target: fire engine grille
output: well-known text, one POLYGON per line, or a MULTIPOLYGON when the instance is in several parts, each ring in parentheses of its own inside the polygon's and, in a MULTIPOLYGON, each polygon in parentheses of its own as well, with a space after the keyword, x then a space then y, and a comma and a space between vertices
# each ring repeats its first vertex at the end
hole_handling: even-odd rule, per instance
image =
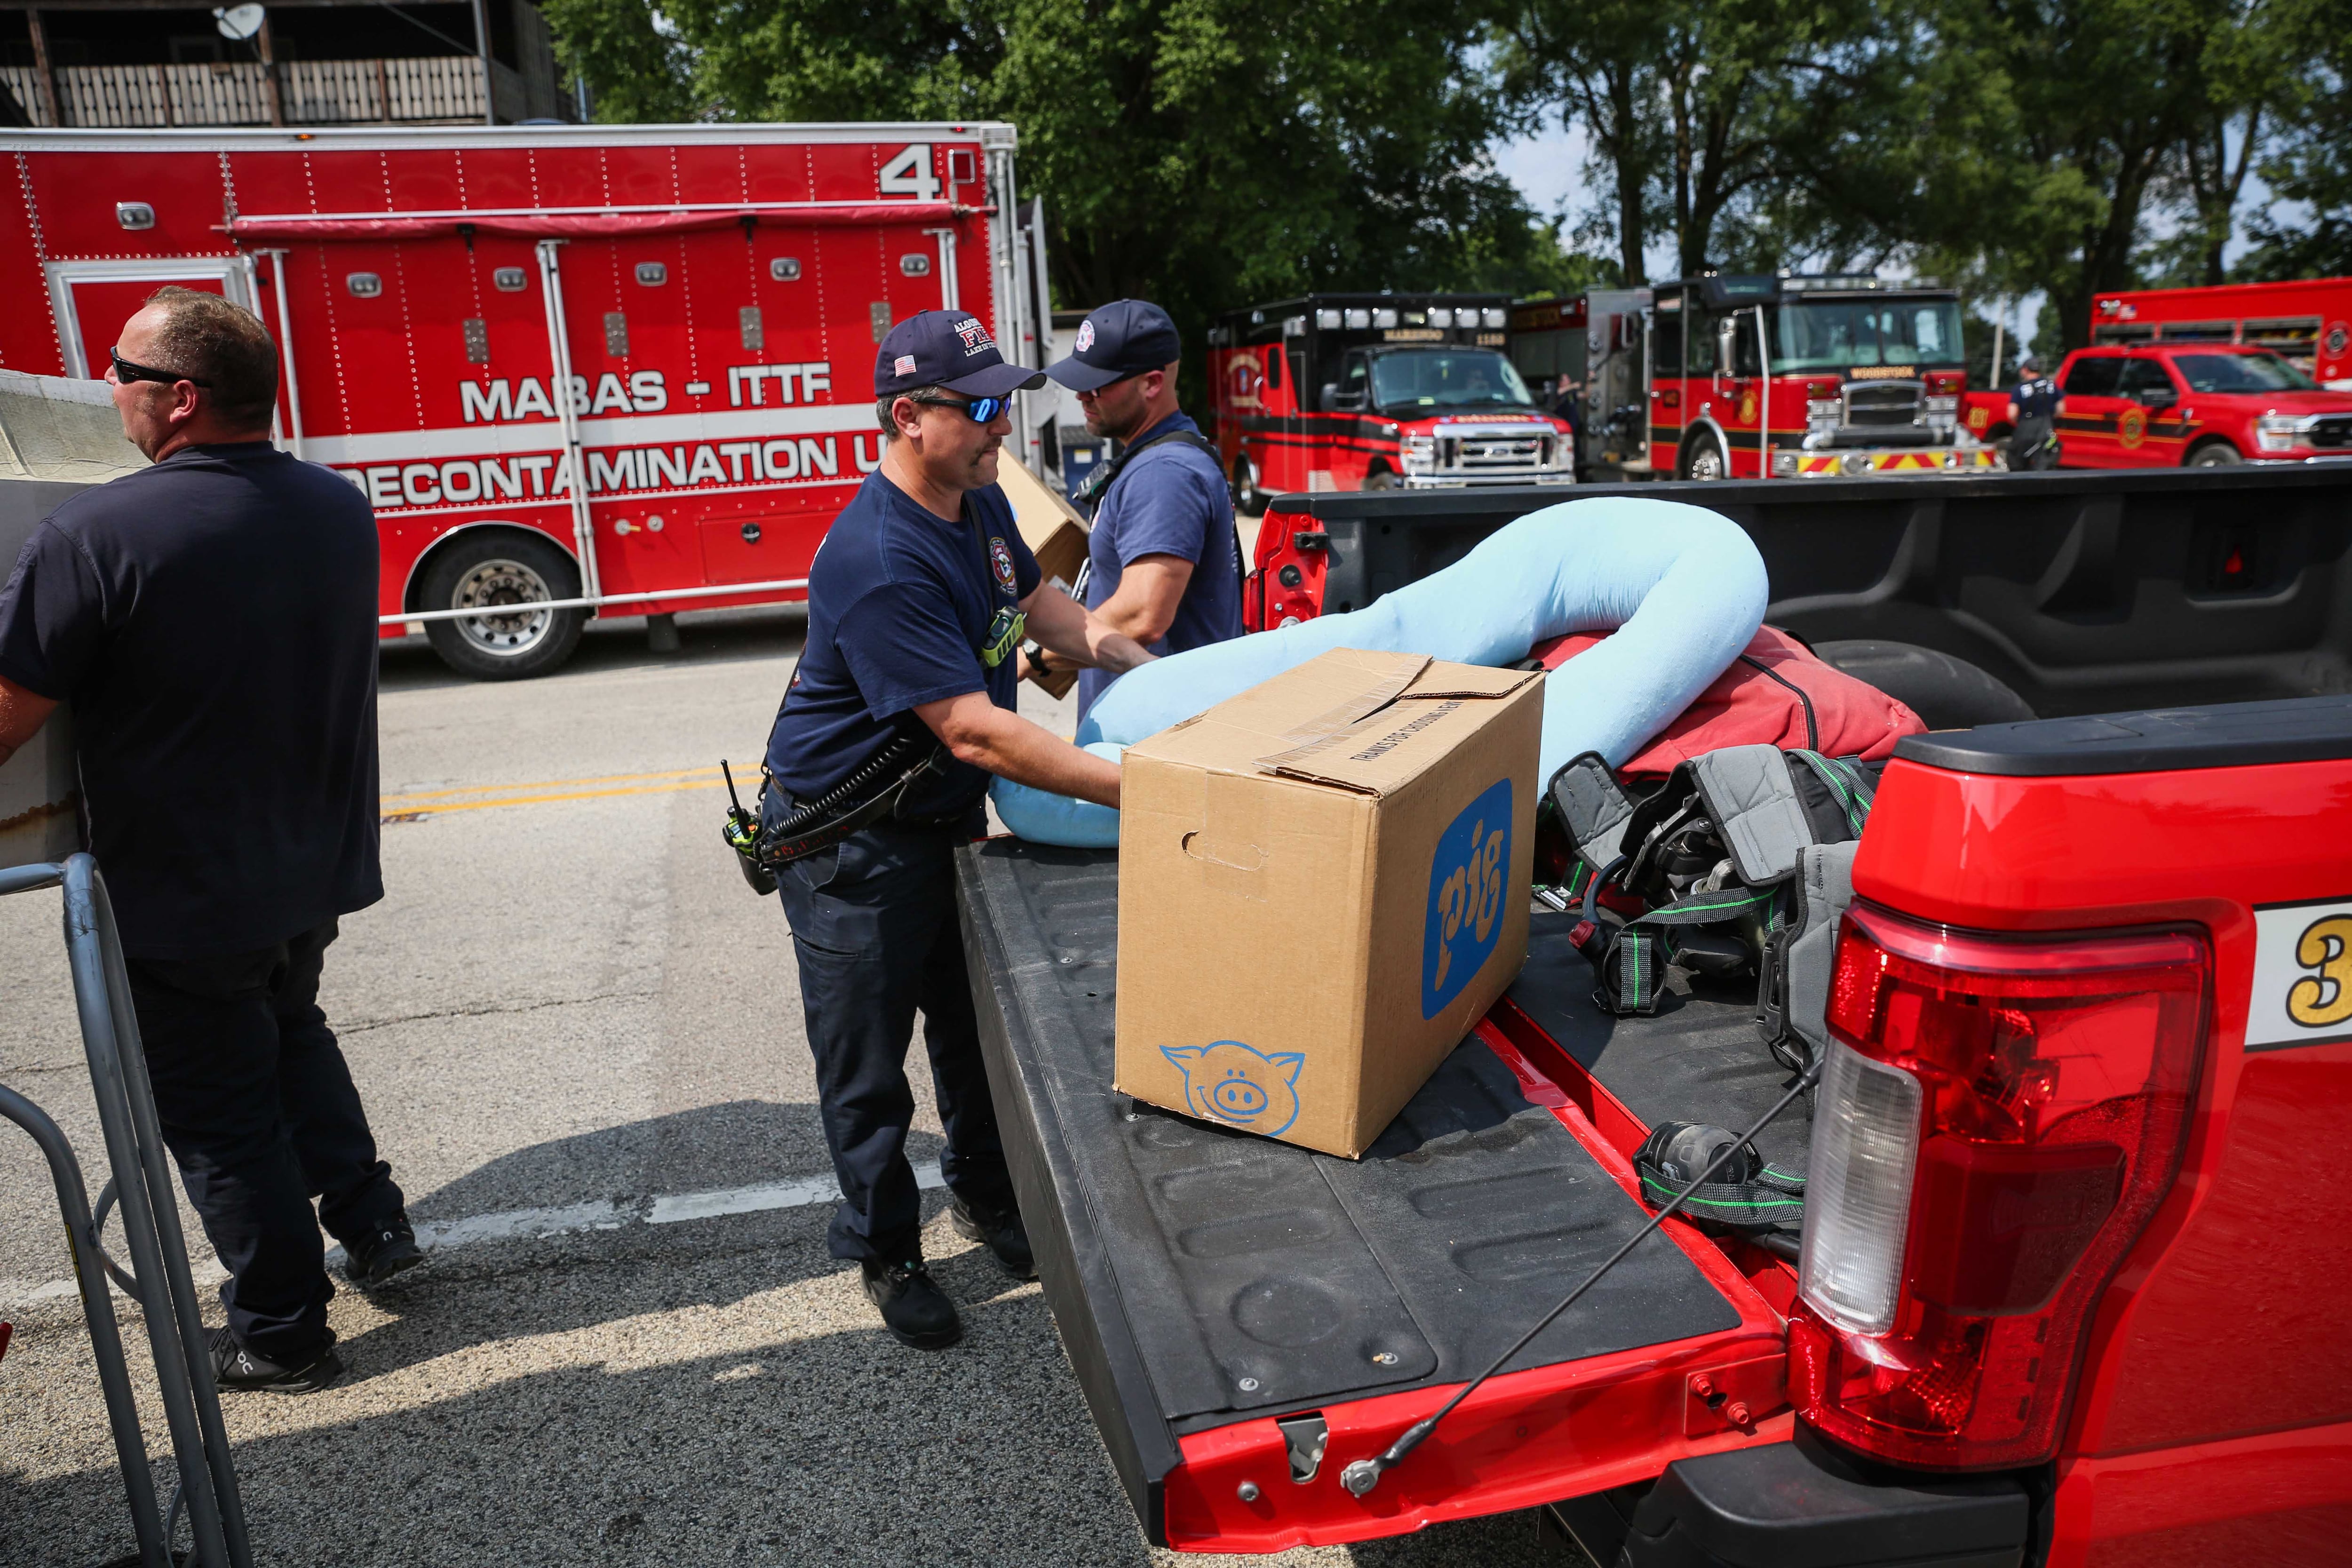
POLYGON ((2312 447, 2321 449, 2339 449, 2352 447, 2352 416, 2331 418, 2323 418, 2315 423, 2309 438, 2312 447))
POLYGON ((1914 425, 1918 419, 1924 387, 1918 382, 1852 383, 1845 387, 1845 422, 1848 426, 1882 427, 1914 425))
POLYGON ((1531 470, 1540 468, 1549 458, 1549 437, 1542 435, 1496 435, 1442 436, 1437 446, 1440 470, 1466 473, 1531 470))

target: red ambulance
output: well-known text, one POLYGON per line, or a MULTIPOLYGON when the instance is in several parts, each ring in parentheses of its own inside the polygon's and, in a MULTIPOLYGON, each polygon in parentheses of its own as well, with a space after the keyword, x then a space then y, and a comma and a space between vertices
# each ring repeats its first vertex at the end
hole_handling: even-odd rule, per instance
POLYGON ((1287 493, 1476 485, 1571 484, 1575 476, 1569 423, 1546 412, 1506 353, 1510 300, 1503 294, 1317 294, 1230 313, 1211 326, 1209 370, 1216 437, 1239 509, 1255 516, 1271 497, 1287 493))
MULTIPOLYGON (((589 614, 645 615, 797 599, 829 521, 880 458, 868 375, 875 346, 893 321, 927 307, 970 312, 1015 361, 1042 363, 1038 207, 1019 205, 1010 125, 978 123, 194 132, 5 131, 0 144, 14 163, 0 195, 0 368, 101 377, 121 325, 152 290, 169 283, 221 293, 257 311, 282 346, 278 437, 298 456, 335 468, 370 498, 381 528, 383 635, 419 621, 450 666, 482 679, 537 675, 567 658, 589 614)), ((1038 433, 1022 424, 1013 445, 1034 464, 1038 433)))

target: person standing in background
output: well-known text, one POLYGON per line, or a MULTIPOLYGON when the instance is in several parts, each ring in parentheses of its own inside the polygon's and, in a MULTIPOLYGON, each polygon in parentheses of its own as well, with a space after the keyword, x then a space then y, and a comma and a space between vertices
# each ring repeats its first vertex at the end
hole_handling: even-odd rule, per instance
MULTIPOLYGON (((1125 300, 1091 311, 1078 328, 1073 355, 1048 367, 1045 374, 1077 395, 1090 433, 1120 442, 1119 456, 1096 469, 1075 499, 1095 507, 1085 599, 1091 614, 1156 655, 1175 653, 1242 636, 1242 563, 1232 500, 1217 449, 1179 407, 1176 384, 1181 342, 1168 314, 1150 301, 1125 300)), ((1079 672, 1080 719, 1116 676, 1113 671, 1092 668, 1079 672)), ((1035 676, 1073 665, 1033 648, 1028 673, 1035 676)))

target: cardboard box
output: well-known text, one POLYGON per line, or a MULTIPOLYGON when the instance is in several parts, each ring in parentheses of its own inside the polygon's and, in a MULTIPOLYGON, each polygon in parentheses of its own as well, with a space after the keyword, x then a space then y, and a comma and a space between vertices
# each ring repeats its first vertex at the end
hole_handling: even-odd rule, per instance
MULTIPOLYGON (((1045 581, 1073 594, 1089 549, 1089 526, 1067 499, 1007 452, 1000 458, 999 485, 1013 506, 1017 528, 1040 564, 1045 581)), ((1066 695, 1077 680, 1076 670, 1066 670, 1036 682, 1057 700, 1066 695)))
POLYGON ((1126 750, 1122 764, 1116 1088, 1156 1105, 1333 1154, 1360 1156, 1517 974, 1526 955, 1542 690, 1539 674, 1434 662, 1423 657, 1336 649, 1126 750))

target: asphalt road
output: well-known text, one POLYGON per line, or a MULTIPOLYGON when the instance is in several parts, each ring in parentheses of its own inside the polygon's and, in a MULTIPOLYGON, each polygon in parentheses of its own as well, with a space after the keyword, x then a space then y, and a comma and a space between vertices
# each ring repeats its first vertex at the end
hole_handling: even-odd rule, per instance
MULTIPOLYGON (((383 654, 384 902, 345 920, 322 991, 388 1158, 436 1251, 394 1293, 339 1295, 331 1313, 352 1372, 311 1397, 231 1395, 226 1416, 263 1564, 1130 1564, 1223 1561, 1149 1550, 1118 1489, 1035 1285, 1013 1285, 946 1226, 934 1192, 925 1245, 968 1322, 964 1344, 932 1355, 898 1348, 824 1243, 829 1176, 782 912, 747 891, 718 841, 719 758, 754 764, 801 641, 794 611, 684 616, 681 654, 646 653, 640 621, 593 628, 569 668, 539 682, 481 686, 449 677, 417 639, 383 654)), ((45 1172, 27 1140, 0 1127, 0 1314, 18 1326, 0 1369, 0 1563, 15 1568, 101 1564, 132 1549, 115 1464, 45 1172)), ((100 1159, 51 891, 0 900, 0 1079, 50 1108, 90 1163, 100 1159)), ((1538 1563, 1532 1516, 1513 1514, 1389 1542, 1255 1561, 1411 1568, 1538 1563)), ((155 1454, 169 1447, 136 1327, 131 1336, 155 1454)), ((919 1168, 940 1145, 917 1049, 919 1168)), ((193 1229, 199 1275, 218 1273, 193 1229)))

